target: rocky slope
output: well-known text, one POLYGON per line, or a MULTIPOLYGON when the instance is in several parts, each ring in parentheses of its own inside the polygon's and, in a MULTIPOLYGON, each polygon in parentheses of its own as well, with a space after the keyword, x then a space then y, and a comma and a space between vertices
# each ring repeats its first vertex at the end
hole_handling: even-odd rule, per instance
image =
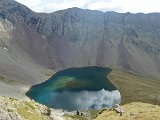
POLYGON ((72 8, 48 14, 44 13, 36 13, 27 8, 27 7, 12 0, 0 0, 0 52, 1 56, 0 63, 0 74, 20 81, 26 81, 30 84, 35 84, 45 80, 45 75, 42 74, 42 71, 49 68, 55 71, 70 67, 89 66, 95 65, 102 66, 107 66, 113 68, 118 68, 133 71, 144 76, 149 76, 160 80, 160 54, 159 56, 160 50, 160 21, 159 23, 160 13, 155 13, 145 14, 141 13, 135 14, 130 13, 102 12, 98 11, 84 10, 77 8, 72 8))
POLYGON ((41 120, 50 119, 49 115, 51 114, 50 112, 51 110, 44 106, 38 104, 33 101, 27 101, 19 100, 19 101, 16 99, 4 97, 0 97, 0 118, 3 120, 22 120, 26 119, 35 120, 41 120))
POLYGON ((21 100, 5 97, 0 97, 0 119, 3 120, 65 120, 64 116, 62 115, 67 114, 67 112, 60 110, 56 110, 48 108, 47 107, 30 100, 21 100))
POLYGON ((59 109, 55 110, 56 109, 47 108, 46 106, 42 105, 30 100, 24 100, 5 97, 1 97, 0 95, 0 119, 3 120, 80 120, 90 120, 94 118, 98 112, 99 111, 82 111, 83 115, 84 116, 76 115, 76 111, 69 112, 64 110, 59 109))

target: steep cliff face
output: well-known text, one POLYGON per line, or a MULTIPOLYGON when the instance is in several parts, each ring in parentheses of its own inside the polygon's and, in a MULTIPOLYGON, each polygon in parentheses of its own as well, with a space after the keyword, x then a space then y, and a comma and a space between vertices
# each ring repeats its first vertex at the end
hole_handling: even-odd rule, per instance
MULTIPOLYGON (((135 14, 127 13, 105 12, 105 13, 98 11, 84 10, 77 8, 72 8, 55 12, 50 14, 42 13, 36 13, 30 10, 26 7, 12 0, 0 0, 0 26, 1 30, 0 34, 4 34, 0 38, 0 46, 5 46, 8 50, 8 54, 12 56, 16 61, 20 61, 24 60, 22 63, 26 65, 32 62, 34 65, 54 69, 55 71, 70 67, 89 66, 96 65, 101 66, 105 66, 115 68, 119 68, 133 71, 144 76, 149 76, 160 80, 160 37, 160 14, 158 13, 143 14, 141 13, 135 14), (9 30, 4 31, 4 26, 10 26, 9 30), (6 33, 9 36, 6 39, 6 33)), ((33 68, 31 64, 31 68, 33 68)))

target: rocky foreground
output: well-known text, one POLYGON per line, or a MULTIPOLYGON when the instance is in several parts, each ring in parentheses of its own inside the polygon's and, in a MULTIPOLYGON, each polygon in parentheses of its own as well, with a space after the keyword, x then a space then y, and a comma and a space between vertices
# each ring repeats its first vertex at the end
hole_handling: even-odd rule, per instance
POLYGON ((73 120, 71 119, 90 120, 94 118, 94 117, 98 111, 94 112, 92 111, 79 112, 83 114, 84 115, 76 115, 76 111, 69 112, 64 110, 57 110, 49 108, 43 105, 37 103, 32 100, 20 100, 12 98, 6 97, 0 97, 0 120, 73 120), (95 115, 94 114, 95 112, 95 115))
POLYGON ((134 119, 139 120, 151 120, 151 119, 155 120, 159 120, 160 118, 159 114, 160 112, 160 106, 143 103, 134 102, 134 103, 127 104, 123 106, 121 106, 124 110, 124 112, 122 116, 114 109, 104 109, 100 111, 79 111, 83 114, 81 115, 76 115, 76 111, 70 112, 69 112, 62 110, 55 110, 39 104, 31 100, 21 100, 5 97, 0 97, 0 120, 92 120, 90 119, 99 120, 112 120, 110 119, 117 120, 130 120, 134 119))
POLYGON ((40 105, 34 102, 35 101, 25 100, 19 100, 11 98, 5 97, 0 97, 0 118, 3 120, 22 120, 26 119, 33 120, 39 120, 50 119, 52 118, 51 114, 51 110, 46 107, 42 105, 40 105))

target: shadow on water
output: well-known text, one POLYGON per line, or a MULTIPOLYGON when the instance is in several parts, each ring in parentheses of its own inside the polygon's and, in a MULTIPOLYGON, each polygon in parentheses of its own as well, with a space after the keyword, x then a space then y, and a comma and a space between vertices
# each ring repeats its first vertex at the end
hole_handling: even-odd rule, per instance
POLYGON ((25 94, 36 101, 49 107, 58 108, 56 109, 76 110, 99 109, 100 109, 104 107, 111 107, 115 104, 121 103, 120 102, 121 98, 119 92, 115 86, 107 79, 107 75, 112 71, 110 70, 112 69, 103 67, 92 66, 90 67, 72 68, 68 69, 58 72, 55 74, 48 80, 40 84, 31 87, 29 91, 25 94))

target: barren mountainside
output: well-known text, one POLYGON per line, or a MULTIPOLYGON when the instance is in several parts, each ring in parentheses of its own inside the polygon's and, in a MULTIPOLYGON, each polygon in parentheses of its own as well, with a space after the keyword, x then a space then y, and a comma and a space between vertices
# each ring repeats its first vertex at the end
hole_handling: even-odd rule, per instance
POLYGON ((160 79, 160 13, 154 13, 147 14, 139 13, 135 14, 129 13, 118 13, 110 11, 103 13, 105 12, 86 10, 76 8, 72 8, 54 12, 49 14, 45 13, 36 13, 32 11, 25 6, 12 0, 0 0, 0 75, 9 77, 12 79, 27 81, 28 84, 34 84, 43 80, 45 80, 43 75, 41 74, 43 70, 49 68, 57 71, 65 68, 85 66, 105 66, 113 68, 118 68, 132 71, 143 76, 149 76, 156 79, 160 79))

